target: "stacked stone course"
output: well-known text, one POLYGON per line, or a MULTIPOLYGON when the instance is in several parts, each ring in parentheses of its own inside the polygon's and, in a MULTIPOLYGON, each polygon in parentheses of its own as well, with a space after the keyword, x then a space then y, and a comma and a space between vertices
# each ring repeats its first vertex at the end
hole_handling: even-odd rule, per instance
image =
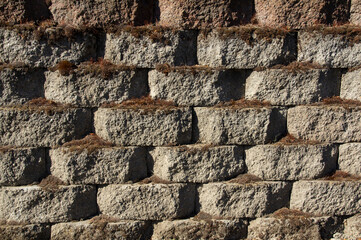
POLYGON ((5 0, 0 3, 0 189, 0 239, 343 239, 360 239, 361 186, 361 4, 359 0, 335 1, 256 0, 252 1, 170 0, 149 1, 137 0, 106 0, 96 1, 54 0, 49 1, 5 0))

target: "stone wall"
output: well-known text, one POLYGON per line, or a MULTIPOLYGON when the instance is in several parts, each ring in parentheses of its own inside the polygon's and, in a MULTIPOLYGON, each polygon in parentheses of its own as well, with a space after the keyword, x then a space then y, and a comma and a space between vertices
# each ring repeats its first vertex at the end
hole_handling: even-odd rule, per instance
POLYGON ((361 239, 361 177, 361 0, 330 1, 262 0, 253 1, 169 0, 150 1, 136 0, 50 0, 5 0, 0 3, 0 181, 0 235, 2 239, 332 239, 361 239))

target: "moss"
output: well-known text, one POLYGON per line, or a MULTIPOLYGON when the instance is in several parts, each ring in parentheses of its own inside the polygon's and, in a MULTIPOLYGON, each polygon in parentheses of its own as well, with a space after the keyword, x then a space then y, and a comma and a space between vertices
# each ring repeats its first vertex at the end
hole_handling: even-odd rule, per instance
POLYGON ((201 72, 202 74, 207 73, 205 74, 210 74, 216 71, 222 71, 226 69, 224 67, 220 67, 214 68, 207 66, 196 65, 192 66, 171 66, 168 64, 161 64, 156 66, 156 70, 159 72, 163 73, 166 75, 167 75, 172 72, 175 72, 180 73, 184 75, 189 74, 195 75, 201 72))
POLYGON ((270 103, 266 101, 252 100, 241 99, 239 100, 232 100, 228 102, 224 102, 216 105, 212 108, 222 108, 233 109, 252 108, 257 108, 270 107, 271 105, 270 103))
POLYGON ((329 35, 341 37, 342 40, 347 41, 350 46, 352 46, 355 44, 361 43, 361 27, 359 26, 349 25, 345 24, 347 25, 336 26, 332 26, 318 25, 310 27, 305 29, 306 32, 315 33, 320 33, 324 36, 329 35))
POLYGON ((333 96, 335 97, 327 98, 323 99, 322 102, 311 104, 311 106, 336 106, 345 108, 347 110, 351 110, 352 108, 356 108, 361 106, 361 102, 356 100, 347 99, 343 99, 338 96, 333 96))
POLYGON ((359 65, 354 67, 353 67, 349 69, 348 68, 348 72, 351 72, 356 71, 361 69, 361 65, 359 65))
POLYGON ((353 175, 343 171, 337 170, 331 175, 320 179, 320 180, 337 181, 359 181, 361 180, 361 176, 353 175))
POLYGON ((262 179, 254 175, 250 174, 241 174, 235 178, 228 181, 228 183, 229 183, 246 184, 259 182, 263 180, 262 179))
POLYGON ((184 152, 186 152, 190 154, 195 154, 209 151, 210 148, 215 147, 215 145, 209 144, 205 144, 200 147, 196 147, 182 146, 177 147, 179 151, 184 152))
POLYGON ((39 113, 45 112, 48 116, 53 115, 56 113, 61 113, 69 109, 69 108, 73 108, 73 106, 69 104, 62 104, 54 102, 55 101, 48 100, 44 98, 36 98, 38 99, 33 99, 29 101, 22 105, 18 105, 6 107, 6 109, 14 109, 24 111, 28 111, 32 112, 39 113))
POLYGON ((275 145, 283 146, 284 145, 313 145, 320 144, 320 142, 318 141, 307 140, 295 138, 295 137, 288 133, 287 135, 274 144, 275 145))
POLYGON ((294 218, 308 218, 315 217, 315 215, 310 213, 303 212, 295 209, 281 208, 272 214, 271 216, 281 219, 294 218))
POLYGON ((162 179, 157 176, 153 175, 153 176, 146 178, 139 182, 137 183, 140 184, 172 184, 173 182, 162 179))
POLYGON ((0 154, 4 154, 5 153, 16 149, 16 147, 12 146, 1 146, 0 149, 0 154))
POLYGON ((136 70, 136 66, 130 66, 119 64, 117 65, 110 62, 101 58, 99 58, 97 62, 91 61, 85 62, 79 65, 77 70, 77 74, 85 75, 89 75, 104 78, 102 79, 107 79, 112 78, 113 74, 117 73, 121 71, 132 71, 136 70))
POLYGON ((49 175, 49 176, 43 179, 38 185, 39 186, 45 191, 50 192, 55 192, 59 190, 59 186, 61 185, 65 185, 65 183, 61 180, 51 175, 49 175))
POLYGON ((280 69, 285 70, 291 73, 302 73, 306 72, 310 70, 317 69, 327 69, 319 64, 310 62, 292 62, 291 64, 285 65, 279 64, 268 68, 262 67, 258 67, 253 70, 258 71, 264 71, 270 69, 280 69))
POLYGON ((6 69, 13 70, 18 70, 29 71, 30 69, 30 67, 26 65, 25 64, 20 62, 10 63, 4 63, 0 62, 0 72, 6 69))
POLYGON ((69 76, 69 75, 74 73, 74 69, 77 67, 74 64, 68 61, 62 60, 64 61, 60 61, 56 66, 49 69, 50 70, 54 72, 55 71, 59 71, 59 73, 63 76, 69 76))
POLYGON ((66 143, 62 145, 64 152, 75 152, 80 153, 86 150, 89 155, 99 149, 112 147, 115 145, 110 142, 106 141, 102 139, 98 136, 93 133, 79 140, 74 140, 66 143))

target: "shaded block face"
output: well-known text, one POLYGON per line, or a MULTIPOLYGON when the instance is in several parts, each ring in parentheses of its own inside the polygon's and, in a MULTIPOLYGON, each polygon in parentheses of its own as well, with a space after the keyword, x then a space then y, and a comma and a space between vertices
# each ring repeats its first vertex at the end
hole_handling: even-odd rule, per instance
POLYGON ((37 20, 42 20, 50 18, 50 13, 47 5, 45 0, 4 0, 0 2, 0 12, 2 13, 0 17, 0 21, 4 22, 13 23, 21 23, 26 21, 37 20))
POLYGON ((210 0, 197 0, 183 1, 161 0, 159 2, 159 20, 158 24, 165 26, 173 26, 189 28, 206 28, 225 27, 250 23, 253 12, 253 2, 249 0, 244 0, 240 1, 236 0, 216 1, 210 0))
POLYGON ((340 170, 350 173, 350 174, 361 175, 361 163, 360 165, 361 157, 361 143, 346 143, 348 144, 343 144, 339 146, 339 155, 338 162, 340 170))
POLYGON ((37 224, 32 224, 30 225, 0 225, 0 236, 1 236, 3 240, 25 239, 49 239, 50 237, 50 226, 43 225, 37 224))
POLYGON ((193 185, 179 184, 152 184, 142 185, 136 184, 132 185, 126 184, 124 185, 109 185, 98 190, 98 197, 97 201, 99 205, 99 209, 102 214, 125 220, 161 220, 188 217, 194 210, 195 189, 193 185))
POLYGON ((342 76, 341 87, 340 97, 344 99, 349 99, 361 101, 361 69, 353 71, 349 72, 348 72, 342 76))

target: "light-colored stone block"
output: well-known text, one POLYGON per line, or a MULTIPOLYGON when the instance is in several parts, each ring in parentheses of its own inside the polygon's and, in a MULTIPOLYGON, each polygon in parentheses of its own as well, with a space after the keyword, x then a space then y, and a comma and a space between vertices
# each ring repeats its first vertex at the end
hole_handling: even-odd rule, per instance
POLYGON ((351 0, 350 15, 350 23, 352 24, 361 25, 361 0, 351 0))
POLYGON ((339 169, 343 171, 347 172, 351 174, 361 175, 361 143, 346 143, 348 144, 343 144, 339 146, 339 157, 338 159, 339 169))
POLYGON ((344 99, 349 99, 361 101, 361 69, 359 69, 354 71, 348 72, 342 76, 341 86, 340 93, 340 97, 344 99))
POLYGON ((359 239, 361 235, 361 223, 360 225, 361 219, 361 214, 359 214, 345 220, 344 238, 345 237, 347 239, 359 239))

